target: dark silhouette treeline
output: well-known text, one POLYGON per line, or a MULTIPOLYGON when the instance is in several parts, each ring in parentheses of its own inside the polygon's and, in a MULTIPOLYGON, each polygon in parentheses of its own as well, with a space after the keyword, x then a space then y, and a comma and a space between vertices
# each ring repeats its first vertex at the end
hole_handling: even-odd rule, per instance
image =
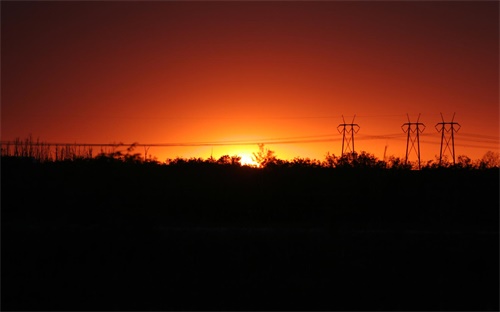
MULTIPOLYGON (((82 144, 46 143, 30 136, 23 140, 17 138, 12 141, 2 141, 0 153, 2 157, 14 157, 29 158, 36 162, 69 161, 98 158, 102 159, 111 158, 128 162, 140 163, 140 162, 173 164, 180 163, 201 163, 242 165, 240 156, 234 155, 224 155, 217 159, 211 157, 207 159, 193 157, 188 159, 179 157, 173 159, 169 158, 162 162, 148 152, 150 147, 144 146, 144 154, 137 152, 138 143, 134 143, 127 147, 124 143, 104 144, 82 144)), ((345 153, 339 156, 328 153, 323 160, 297 157, 291 160, 283 160, 277 157, 275 152, 258 143, 259 151, 253 153, 253 159, 260 167, 273 166, 287 167, 291 166, 338 167, 370 167, 400 169, 414 169, 444 167, 452 167, 473 169, 500 168, 500 153, 491 151, 487 151, 481 159, 474 160, 465 155, 458 155, 457 160, 449 159, 449 155, 436 155, 434 160, 421 161, 404 159, 392 155, 383 160, 379 159, 366 151, 345 153)))
POLYGON ((462 161, 455 165, 425 166, 417 170, 396 161, 389 165, 366 153, 341 157, 327 156, 325 163, 303 159, 286 162, 277 159, 273 152, 262 148, 255 156, 263 168, 242 166, 237 156, 224 156, 218 159, 174 159, 161 163, 125 154, 42 162, 29 157, 1 157, 2 253, 2 310, 369 310, 452 310, 497 311, 499 307, 498 227, 499 217, 499 168, 491 166, 464 166, 462 161))

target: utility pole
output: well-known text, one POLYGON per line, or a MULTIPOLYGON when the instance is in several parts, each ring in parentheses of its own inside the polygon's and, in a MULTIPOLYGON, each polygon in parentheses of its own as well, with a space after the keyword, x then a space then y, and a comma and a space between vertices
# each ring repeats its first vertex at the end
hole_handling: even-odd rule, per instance
POLYGON ((339 133, 342 133, 343 137, 342 144, 342 157, 349 149, 354 156, 355 151, 354 146, 354 134, 358 132, 360 128, 358 124, 353 123, 356 115, 354 115, 352 122, 349 124, 346 123, 343 114, 342 117, 344 123, 338 125, 337 129, 338 129, 339 133), (351 146, 352 143, 352 148, 351 146))
POLYGON ((418 115, 417 122, 410 122, 410 119, 407 113, 408 122, 402 125, 403 132, 407 133, 407 141, 406 150, 405 165, 408 161, 408 157, 412 150, 412 148, 416 152, 418 160, 418 169, 422 168, 421 167, 420 160, 420 153, 419 134, 424 131, 425 125, 419 122, 420 114, 418 115), (415 150, 415 142, 417 146, 415 150), (409 146, 410 144, 411 142, 411 146, 409 146))
POLYGON ((454 133, 458 131, 461 127, 458 123, 453 121, 455 116, 454 112, 451 122, 445 122, 442 113, 441 113, 442 122, 437 123, 435 127, 438 132, 441 132, 441 140, 440 149, 439 164, 441 164, 443 155, 447 148, 450 152, 453 160, 453 164, 455 164, 455 158, 454 137, 454 133), (449 134, 449 137, 445 137, 445 133, 449 134), (451 141, 451 150, 450 147, 450 139, 451 141), (445 143, 445 146, 442 144, 445 143))

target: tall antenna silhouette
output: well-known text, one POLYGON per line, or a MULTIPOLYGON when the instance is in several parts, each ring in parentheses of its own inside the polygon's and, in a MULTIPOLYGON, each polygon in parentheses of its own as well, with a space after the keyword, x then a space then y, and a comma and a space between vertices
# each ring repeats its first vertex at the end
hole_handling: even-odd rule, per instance
POLYGON ((355 151, 354 146, 354 134, 358 132, 360 128, 358 124, 353 123, 356 115, 354 115, 351 123, 349 124, 346 123, 343 115, 342 114, 343 123, 338 125, 337 129, 338 129, 339 133, 342 133, 343 137, 342 144, 342 156, 350 150, 353 155, 355 151))
POLYGON ((438 132, 441 132, 441 141, 440 148, 439 165, 442 161, 443 154, 446 150, 450 151, 453 160, 453 164, 455 164, 455 158, 454 137, 454 133, 458 131, 461 127, 458 123, 453 121, 455 116, 454 112, 451 122, 445 122, 442 113, 441 113, 442 122, 437 123, 435 127, 438 132), (450 146, 450 140, 451 142, 451 149, 450 146), (445 133, 449 135, 445 136, 445 133), (458 127, 456 129, 455 125, 458 127), (445 145, 442 144, 445 143, 445 145))
POLYGON ((425 125, 419 122, 420 114, 418 115, 417 122, 410 122, 410 119, 407 113, 408 122, 402 125, 403 132, 407 133, 407 140, 406 151, 405 164, 407 164, 409 155, 413 149, 416 152, 418 160, 418 168, 419 170, 421 165, 420 162, 420 153, 419 134, 424 131, 425 125), (415 147, 415 142, 417 146, 415 147), (411 142, 411 147, 410 145, 411 142))

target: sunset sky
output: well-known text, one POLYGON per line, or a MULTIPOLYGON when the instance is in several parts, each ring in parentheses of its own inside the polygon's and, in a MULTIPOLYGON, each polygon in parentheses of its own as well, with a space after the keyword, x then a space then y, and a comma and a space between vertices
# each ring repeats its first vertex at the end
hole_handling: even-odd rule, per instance
POLYGON ((487 151, 499 152, 499 1, 277 1, 152 1, 81 1, 1 1, 1 140, 9 140, 31 136, 47 142, 173 144, 185 145, 149 149, 160 161, 176 157, 219 157, 223 155, 250 155, 258 150, 257 143, 263 143, 281 159, 308 158, 324 160, 326 153, 341 155, 342 137, 337 128, 339 124, 355 122, 360 127, 355 136, 355 150, 368 152, 382 159, 384 154, 405 157, 406 135, 401 127, 405 122, 418 120, 426 126, 420 137, 421 159, 432 161, 439 152, 441 135, 435 128, 443 113, 444 122, 457 121, 461 127, 455 134, 455 153, 479 160, 487 151))

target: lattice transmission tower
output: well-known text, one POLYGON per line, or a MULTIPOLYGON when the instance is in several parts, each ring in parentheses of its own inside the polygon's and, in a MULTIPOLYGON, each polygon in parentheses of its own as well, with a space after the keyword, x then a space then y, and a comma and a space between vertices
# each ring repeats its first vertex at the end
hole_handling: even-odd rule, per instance
POLYGON ((424 123, 419 122, 420 114, 419 114, 416 122, 410 122, 410 119, 407 113, 408 122, 402 125, 403 132, 407 133, 407 140, 406 149, 405 164, 409 163, 408 162, 409 155, 413 149, 416 153, 418 161, 418 170, 421 167, 420 152, 419 135, 424 131, 425 127, 424 123), (416 148, 415 146, 416 143, 416 148))
POLYGON ((342 144, 342 151, 341 155, 343 156, 350 151, 353 156, 355 154, 354 141, 354 134, 358 132, 360 128, 358 124, 354 124, 354 120, 356 115, 354 115, 351 123, 349 124, 346 123, 343 115, 342 114, 343 123, 338 125, 337 130, 343 135, 342 144))
POLYGON ((461 127, 458 123, 453 121, 455 116, 454 112, 451 122, 445 122, 442 113, 441 113, 442 122, 436 124, 435 128, 439 132, 441 132, 441 140, 440 149, 439 164, 441 164, 443 155, 447 149, 451 154, 452 160, 455 165, 455 158, 454 137, 454 133, 458 131, 461 127), (451 142, 451 148, 450 145, 450 140, 451 142))

